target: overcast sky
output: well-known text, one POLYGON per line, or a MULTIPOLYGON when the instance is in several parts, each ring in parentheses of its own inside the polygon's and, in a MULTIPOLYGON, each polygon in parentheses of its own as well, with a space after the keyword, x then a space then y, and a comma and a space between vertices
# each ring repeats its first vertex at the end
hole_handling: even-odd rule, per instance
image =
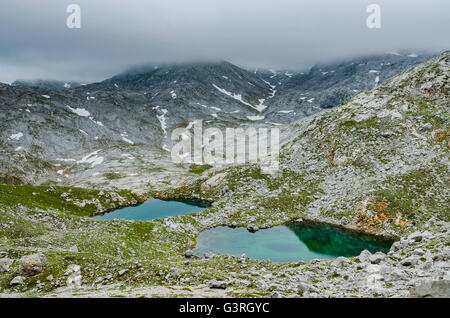
POLYGON ((137 64, 209 59, 227 60, 240 66, 286 68, 299 69, 316 63, 363 54, 409 49, 424 49, 438 51, 450 48, 450 0, 221 0, 0 0, 0 81, 9 83, 17 79, 31 79, 42 78, 68 80, 95 81, 104 79, 137 64), (81 29, 69 29, 66 25, 66 8, 71 2, 81 6, 81 29), (367 14, 366 9, 371 2, 381 5, 381 29, 369 29, 366 25, 367 14))

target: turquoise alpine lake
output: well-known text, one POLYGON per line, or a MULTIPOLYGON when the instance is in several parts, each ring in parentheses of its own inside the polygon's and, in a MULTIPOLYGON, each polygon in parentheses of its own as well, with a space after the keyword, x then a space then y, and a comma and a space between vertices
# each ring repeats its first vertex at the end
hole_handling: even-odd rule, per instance
POLYGON ((136 206, 132 206, 115 210, 114 211, 93 217, 94 219, 101 220, 106 220, 121 219, 137 221, 150 221, 156 219, 200 212, 204 210, 210 206, 209 202, 197 200, 166 201, 157 199, 149 199, 143 204, 136 206))
POLYGON ((268 260, 276 262, 292 262, 304 260, 335 258, 339 256, 349 257, 358 255, 366 249, 373 253, 378 251, 387 252, 395 240, 367 235, 347 230, 334 226, 309 222, 296 222, 281 226, 262 230, 252 233, 244 228, 219 227, 201 232, 197 240, 197 246, 193 251, 196 256, 203 256, 207 253, 232 255, 237 256, 244 254, 253 259, 260 260, 268 260))

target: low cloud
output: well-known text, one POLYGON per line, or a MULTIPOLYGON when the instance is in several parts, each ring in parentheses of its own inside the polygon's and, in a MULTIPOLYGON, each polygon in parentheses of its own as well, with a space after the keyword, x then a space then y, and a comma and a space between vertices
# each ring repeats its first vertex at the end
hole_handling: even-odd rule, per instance
POLYGON ((421 49, 439 51, 449 48, 450 13, 450 0, 388 0, 376 1, 381 7, 382 29, 368 29, 366 25, 367 6, 375 1, 348 0, 344 1, 326 0, 307 1, 297 0, 177 0, 135 0, 131 1, 113 0, 58 0, 27 1, 23 0, 2 0, 0 14, 0 82, 11 82, 18 78, 50 78, 88 82, 104 79, 136 64, 211 59, 224 59, 242 66, 285 68, 299 69, 320 62, 363 54, 374 53, 403 49, 421 49), (66 25, 66 8, 72 2, 81 6, 82 29, 68 29, 66 25))

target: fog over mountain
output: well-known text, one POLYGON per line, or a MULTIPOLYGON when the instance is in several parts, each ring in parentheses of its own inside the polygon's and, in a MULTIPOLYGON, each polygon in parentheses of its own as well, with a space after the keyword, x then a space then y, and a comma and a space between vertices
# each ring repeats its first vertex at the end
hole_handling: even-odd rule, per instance
POLYGON ((66 9, 74 0, 42 0, 33 2, 21 0, 3 0, 0 6, 0 82, 10 83, 18 79, 52 79, 88 82, 103 80, 137 64, 207 60, 226 60, 243 67, 260 67, 292 69, 303 69, 318 63, 368 54, 405 49, 424 50, 436 52, 448 48, 450 41, 448 37, 450 2, 446 0, 421 1, 417 0, 377 1, 381 8, 381 29, 369 29, 366 25, 366 20, 369 15, 365 10, 371 1, 350 0, 344 1, 321 0, 315 1, 293 0, 233 0, 221 1, 193 0, 152 1, 137 0, 130 2, 116 0, 102 1, 77 0, 81 10, 81 29, 69 29, 66 25, 67 14, 66 9))

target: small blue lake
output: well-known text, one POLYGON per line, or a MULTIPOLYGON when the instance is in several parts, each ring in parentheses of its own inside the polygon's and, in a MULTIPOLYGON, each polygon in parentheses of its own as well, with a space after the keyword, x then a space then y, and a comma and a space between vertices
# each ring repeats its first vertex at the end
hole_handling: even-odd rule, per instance
POLYGON ((151 199, 138 206, 131 206, 93 217, 93 219, 100 220, 106 220, 121 219, 139 221, 150 221, 156 219, 200 212, 204 210, 210 206, 209 202, 196 200, 167 201, 156 199, 151 199))
POLYGON ((207 253, 224 254, 238 256, 245 254, 252 259, 261 260, 268 260, 276 262, 293 262, 304 260, 335 258, 339 256, 349 257, 359 255, 365 248, 373 253, 378 251, 387 252, 394 241, 390 239, 385 239, 342 229, 337 227, 316 223, 302 222, 261 230, 255 233, 250 233, 246 228, 239 228, 219 227, 202 232, 197 239, 197 246, 193 251, 196 256, 203 256, 207 253))

